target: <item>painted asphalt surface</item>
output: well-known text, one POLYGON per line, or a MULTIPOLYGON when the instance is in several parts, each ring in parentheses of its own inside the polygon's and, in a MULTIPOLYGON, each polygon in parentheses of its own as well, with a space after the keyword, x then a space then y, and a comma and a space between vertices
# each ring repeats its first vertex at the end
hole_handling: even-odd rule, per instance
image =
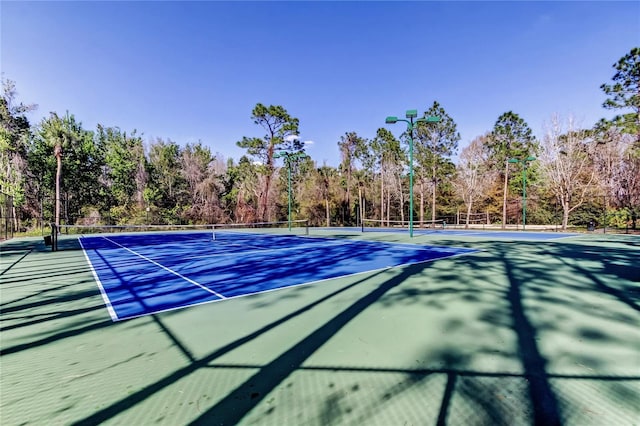
POLYGON ((473 249, 426 246, 340 239, 313 238, 296 236, 246 235, 237 233, 219 234, 214 242, 208 233, 184 233, 169 237, 122 235, 84 237, 80 240, 112 319, 116 321, 179 308, 306 284, 339 277, 404 265, 425 262, 473 252, 473 249))
MULTIPOLYGON (((371 233, 357 236, 342 230, 325 236, 439 246, 470 247, 480 251, 463 256, 328 280, 321 283, 255 295, 123 321, 111 322, 78 240, 63 241, 62 250, 53 252, 38 237, 13 240, 0 244, 0 360, 2 367, 0 408, 2 424, 138 424, 339 425, 443 424, 506 425, 561 424, 567 426, 637 425, 640 384, 638 365, 640 350, 640 236, 591 233, 556 241, 518 241, 433 234, 410 239, 407 233, 371 233)), ((121 257, 123 263, 137 261, 138 255, 121 257)), ((228 251, 248 250, 227 242, 228 251)), ((314 228, 312 238, 322 233, 314 228)))
MULTIPOLYGON (((548 241, 562 239, 577 236, 581 234, 570 233, 519 231, 489 231, 469 229, 470 230, 448 229, 430 229, 414 228, 414 236, 426 235, 441 236, 451 235, 457 237, 467 237, 497 239, 507 239, 515 241, 548 241)), ((363 229, 365 233, 374 232, 408 233, 408 229, 404 228, 371 227, 363 229)), ((362 228, 354 227, 349 228, 329 228, 333 231, 337 231, 340 229, 345 229, 358 232, 362 228)))

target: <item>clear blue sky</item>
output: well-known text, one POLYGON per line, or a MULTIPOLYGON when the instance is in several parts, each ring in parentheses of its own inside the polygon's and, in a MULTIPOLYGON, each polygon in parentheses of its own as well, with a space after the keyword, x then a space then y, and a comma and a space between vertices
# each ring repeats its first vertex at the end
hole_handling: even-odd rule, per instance
MULTIPOLYGON (((339 164, 338 141, 349 130, 371 139, 388 114, 403 116, 406 109, 426 110, 436 99, 457 122, 462 146, 491 128, 500 114, 511 109, 522 116, 538 136, 553 113, 573 114, 586 126, 614 114, 600 107, 605 98, 598 86, 610 82, 614 72, 612 64, 640 42, 640 2, 208 2, 1 2, 1 65, 4 77, 16 81, 20 101, 39 104, 39 110, 30 116, 33 122, 53 111, 74 113, 86 128, 95 129, 96 123, 144 132, 145 137, 169 138, 183 145, 200 139, 214 151, 237 160, 245 152, 234 144, 244 136, 263 136, 264 132, 249 119, 255 103, 281 105, 300 120, 300 138, 316 142, 307 151, 319 163, 339 164)), ((387 127, 398 136, 405 128, 398 124, 387 127)))

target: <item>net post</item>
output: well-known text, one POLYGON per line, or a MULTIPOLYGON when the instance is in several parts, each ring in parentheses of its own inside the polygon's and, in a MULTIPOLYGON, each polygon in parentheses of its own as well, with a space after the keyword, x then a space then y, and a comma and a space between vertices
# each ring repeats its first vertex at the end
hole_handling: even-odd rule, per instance
POLYGON ((365 231, 365 227, 364 220, 361 220, 361 232, 364 233, 365 231))
POLYGON ((307 218, 305 221, 305 235, 309 236, 309 222, 307 218))
POLYGON ((57 225, 51 221, 50 225, 51 229, 51 248, 52 252, 53 252, 57 251, 58 233, 57 225))

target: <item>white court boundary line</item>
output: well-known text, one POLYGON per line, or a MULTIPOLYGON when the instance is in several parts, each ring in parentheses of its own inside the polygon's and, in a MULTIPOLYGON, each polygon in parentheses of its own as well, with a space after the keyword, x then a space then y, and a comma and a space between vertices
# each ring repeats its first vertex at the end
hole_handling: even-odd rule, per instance
MULTIPOLYGON (((224 298, 224 300, 228 300, 237 299, 249 296, 279 291, 304 286, 316 284, 332 280, 382 271, 397 268, 399 268, 453 258, 467 255, 483 251, 476 249, 472 249, 472 251, 463 253, 453 254, 447 256, 415 262, 383 267, 375 269, 363 271, 327 278, 286 286, 237 295, 224 298)), ((212 303, 221 302, 222 298, 217 300, 211 300, 173 307, 149 313, 145 313, 127 317, 117 320, 121 321, 138 318, 150 315, 173 311, 190 307, 212 303)))
POLYGON ((111 317, 112 321, 119 321, 120 319, 117 315, 111 303, 92 263, 82 242, 82 238, 79 238, 78 240, 83 251, 85 258, 89 265, 94 278, 99 289, 108 312, 111 317))
POLYGON ((149 262, 177 276, 192 284, 193 284, 214 295, 222 299, 226 299, 226 297, 204 286, 193 280, 188 278, 173 270, 157 262, 122 245, 106 237, 101 237, 112 243, 149 262))
MULTIPOLYGON (((297 250, 312 248, 333 247, 347 245, 353 245, 362 243, 380 245, 391 245, 403 250, 424 251, 432 251, 444 253, 457 252, 446 246, 425 246, 414 244, 392 242, 385 242, 365 240, 336 240, 324 237, 311 237, 319 242, 317 243, 305 244, 298 246, 278 248, 258 248, 254 250, 244 251, 240 253, 236 252, 197 255, 195 256, 181 257, 180 260, 187 260, 211 258, 224 257, 230 257, 249 254, 271 253, 275 252, 297 250)), ((247 246, 237 243, 227 245, 242 247, 256 247, 254 246, 247 246)), ((476 249, 468 249, 471 250, 478 250, 476 249)))
MULTIPOLYGON (((181 278, 200 287, 209 292, 221 298, 173 307, 151 312, 147 312, 122 318, 117 316, 96 273, 84 248, 86 258, 91 267, 95 279, 99 287, 108 310, 114 322, 127 320, 186 308, 216 302, 223 300, 228 300, 293 288, 320 283, 322 282, 386 270, 442 260, 471 254, 483 251, 478 249, 470 249, 464 248, 464 253, 447 253, 444 250, 445 256, 421 261, 383 267, 375 269, 363 271, 296 284, 227 297, 217 293, 147 257, 128 248, 106 237, 101 237, 108 241, 181 278)), ((329 242, 329 246, 333 246, 346 245, 363 242, 384 245, 388 245, 401 246, 398 248, 412 248, 417 251, 428 251, 430 247, 426 247, 415 244, 382 242, 365 240, 346 240, 336 241, 333 239, 325 237, 312 237, 315 239, 326 242, 329 242)), ((264 249, 252 252, 292 250, 291 246, 279 249, 264 249)), ((238 253, 223 254, 202 256, 203 257, 233 255, 237 255, 238 253)), ((440 248, 449 249, 449 247, 432 246, 435 248, 440 248)))

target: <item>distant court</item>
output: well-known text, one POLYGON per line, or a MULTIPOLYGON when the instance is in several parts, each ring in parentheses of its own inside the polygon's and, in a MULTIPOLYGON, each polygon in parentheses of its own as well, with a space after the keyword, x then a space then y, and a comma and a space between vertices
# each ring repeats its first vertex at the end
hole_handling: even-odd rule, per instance
MULTIPOLYGON (((459 229, 435 228, 416 228, 414 230, 414 236, 439 234, 440 235, 450 235, 460 237, 468 237, 498 239, 505 239, 517 241, 523 241, 527 240, 536 241, 546 241, 555 240, 578 236, 581 234, 571 233, 545 232, 519 231, 490 231, 470 229, 466 230, 459 229)), ((395 233, 399 232, 408 233, 408 228, 378 227, 365 227, 363 232, 391 232, 395 233)), ((331 228, 332 231, 347 230, 358 232, 362 232, 362 227, 352 227, 350 228, 331 228)))

